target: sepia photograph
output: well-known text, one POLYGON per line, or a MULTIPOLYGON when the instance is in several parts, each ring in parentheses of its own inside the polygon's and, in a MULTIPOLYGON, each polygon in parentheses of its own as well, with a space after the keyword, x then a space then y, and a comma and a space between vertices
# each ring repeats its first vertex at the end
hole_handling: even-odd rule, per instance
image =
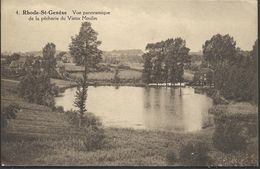
POLYGON ((129 166, 212 167, 216 166, 243 167, 259 167, 258 109, 258 0, 252 0, 46 0, 1 0, 1 166, 129 166))

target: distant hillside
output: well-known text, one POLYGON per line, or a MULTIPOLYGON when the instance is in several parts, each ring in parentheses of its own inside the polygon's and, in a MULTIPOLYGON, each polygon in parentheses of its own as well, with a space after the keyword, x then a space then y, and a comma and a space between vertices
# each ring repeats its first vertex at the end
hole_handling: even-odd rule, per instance
POLYGON ((192 63, 196 62, 200 62, 201 63, 203 59, 203 55, 202 51, 197 51, 199 52, 189 52, 189 55, 191 55, 191 61, 192 63))
POLYGON ((198 55, 202 56, 203 54, 203 52, 201 51, 194 52, 190 51, 189 54, 192 55, 198 55))
MULTIPOLYGON (((143 56, 143 51, 139 49, 131 49, 127 50, 121 50, 103 51, 102 57, 103 59, 102 63, 103 62, 108 63, 112 63, 116 62, 121 63, 143 63, 142 54, 143 56)), ((38 56, 42 57, 42 51, 31 51, 29 52, 21 52, 17 53, 20 54, 22 56, 30 56, 28 55, 34 56, 38 56)), ((65 52, 70 56, 69 52, 67 51, 61 51, 57 50, 56 53, 57 56, 60 52, 65 52)), ((10 55, 13 53, 9 52, 2 52, 2 55, 10 55)))
POLYGON ((107 51, 103 51, 103 56, 102 54, 103 62, 110 63, 119 63, 117 62, 124 63, 143 63, 142 54, 143 56, 143 51, 139 49, 132 49, 128 50, 119 50, 107 51))
MULTIPOLYGON (((27 52, 3 52, 0 54, 5 55, 12 55, 13 53, 17 53, 22 56, 32 56, 36 57, 37 56, 41 56, 42 58, 42 51, 31 51, 27 52)), ((57 50, 55 54, 56 55, 60 53, 60 52, 64 52, 62 51, 57 50)), ((70 52, 65 51, 65 52, 69 53, 70 52)))

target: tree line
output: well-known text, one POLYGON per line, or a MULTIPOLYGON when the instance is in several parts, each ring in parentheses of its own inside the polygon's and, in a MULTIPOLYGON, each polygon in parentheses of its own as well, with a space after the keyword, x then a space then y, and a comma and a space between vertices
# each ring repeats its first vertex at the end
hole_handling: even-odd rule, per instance
POLYGON ((258 98, 258 48, 258 40, 256 40, 250 52, 243 51, 238 47, 236 47, 236 42, 233 37, 227 34, 225 35, 216 34, 209 40, 207 40, 203 46, 203 57, 209 68, 211 68, 214 72, 214 78, 213 78, 215 89, 217 89, 220 93, 223 96, 227 99, 230 99, 240 101, 252 101, 257 102, 258 98))
MULTIPOLYGON (((258 90, 258 59, 257 54, 258 40, 256 40, 251 51, 247 52, 242 50, 238 47, 236 47, 236 42, 233 37, 227 34, 226 35, 216 34, 210 39, 205 41, 202 47, 203 51, 203 60, 201 66, 203 68, 208 68, 213 70, 213 77, 214 88, 219 91, 221 95, 228 99, 243 101, 252 101, 256 102, 258 98, 257 92, 258 90)), ((145 83, 168 83, 175 84, 173 83, 183 82, 184 64, 190 62, 191 57, 189 54, 190 49, 186 47, 186 43, 184 39, 180 38, 173 38, 155 43, 148 43, 146 47, 147 52, 143 54, 144 66, 142 78, 145 83)))

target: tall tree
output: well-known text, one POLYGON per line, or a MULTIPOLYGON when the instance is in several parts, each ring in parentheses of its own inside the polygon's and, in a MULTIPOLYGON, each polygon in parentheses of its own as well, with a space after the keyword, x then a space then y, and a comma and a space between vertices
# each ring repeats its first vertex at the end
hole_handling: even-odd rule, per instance
POLYGON ((204 59, 208 62, 210 67, 214 70, 214 82, 216 89, 220 89, 225 87, 225 73, 228 66, 231 62, 235 60, 236 54, 236 43, 233 38, 229 35, 228 34, 224 35, 216 34, 211 39, 206 41, 202 48, 203 48, 203 55, 204 59))
POLYGON ((142 74, 143 81, 146 83, 150 83, 151 81, 151 77, 152 65, 151 60, 152 56, 148 53, 144 53, 146 54, 142 54, 144 55, 142 56, 144 60, 144 68, 142 74))
POLYGON ((186 47, 186 41, 181 38, 176 38, 174 39, 172 38, 165 41, 158 42, 153 44, 147 44, 146 49, 148 52, 143 55, 146 56, 143 73, 143 78, 147 78, 150 77, 152 81, 157 83, 160 82, 164 82, 168 83, 168 81, 172 83, 181 82, 183 81, 184 65, 184 63, 189 62, 189 55, 188 57, 189 48, 186 47))
POLYGON ((236 52, 236 43, 233 38, 229 35, 228 34, 224 35, 216 34, 211 39, 206 41, 202 48, 203 48, 203 56, 205 59, 211 66, 215 71, 218 67, 224 66, 224 64, 226 64, 234 59, 236 52))
POLYGON ((97 63, 99 63, 101 61, 102 57, 101 58, 102 51, 98 49, 98 45, 99 47, 101 43, 101 41, 98 41, 97 38, 98 33, 91 27, 91 23, 87 22, 83 22, 81 26, 79 34, 74 37, 70 38, 72 39, 72 41, 69 46, 70 53, 73 58, 74 56, 74 59, 77 65, 84 65, 84 61, 86 56, 87 58, 88 66, 93 67, 95 67, 97 63))
POLYGON ((81 26, 79 34, 74 37, 76 38, 72 38, 72 41, 69 47, 71 55, 75 58, 77 64, 80 65, 84 65, 85 69, 82 78, 79 79, 77 89, 75 101, 74 100, 74 105, 78 108, 79 120, 79 128, 81 128, 82 124, 81 125, 84 115, 84 114, 87 110, 86 106, 87 94, 88 85, 87 80, 88 79, 87 75, 90 67, 95 67, 96 64, 100 61, 101 57, 101 50, 98 49, 98 47, 101 43, 101 41, 98 41, 97 38, 98 33, 94 31, 94 30, 89 22, 83 22, 81 26))
POLYGON ((252 97, 252 99, 256 104, 258 100, 258 39, 257 39, 254 44, 253 47, 252 51, 250 52, 251 60, 251 76, 252 74, 250 86, 252 97))
POLYGON ((56 72, 55 68, 56 66, 56 58, 55 60, 56 47, 54 43, 48 43, 48 45, 47 43, 43 49, 43 58, 42 63, 43 69, 47 74, 50 78, 51 77, 55 76, 56 72))
POLYGON ((81 128, 82 124, 81 124, 83 119, 84 113, 87 112, 86 106, 87 94, 88 85, 87 82, 87 72, 86 70, 84 74, 83 72, 83 78, 80 78, 77 82, 78 85, 77 88, 74 104, 78 109, 79 121, 79 128, 81 128))

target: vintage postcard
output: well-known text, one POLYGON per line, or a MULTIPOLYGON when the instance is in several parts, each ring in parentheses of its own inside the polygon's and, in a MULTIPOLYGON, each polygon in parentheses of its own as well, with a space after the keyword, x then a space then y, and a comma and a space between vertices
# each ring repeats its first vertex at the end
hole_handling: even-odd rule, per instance
POLYGON ((258 17, 257 0, 51 0, 1 0, 1 166, 174 166, 258 166, 258 17))

